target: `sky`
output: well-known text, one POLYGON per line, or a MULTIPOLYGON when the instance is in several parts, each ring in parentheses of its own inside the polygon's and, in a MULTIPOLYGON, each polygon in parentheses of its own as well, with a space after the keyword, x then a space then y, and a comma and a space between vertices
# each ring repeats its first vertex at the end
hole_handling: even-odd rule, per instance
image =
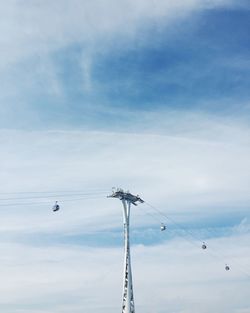
POLYGON ((123 243, 122 207, 118 200, 107 198, 115 186, 141 196, 147 202, 131 209, 131 242, 135 304, 136 312, 153 313, 250 313, 249 289, 250 285, 250 195, 249 191, 250 179, 250 6, 249 1, 233 0, 91 0, 10 0, 0 2, 0 172, 0 251, 0 295, 0 309, 6 313, 43 313, 120 312, 122 299, 123 243), (55 214, 50 210, 56 200, 62 208, 55 214), (166 231, 160 232, 161 222, 166 224, 166 231), (207 245, 206 252, 201 249, 203 240, 207 245), (230 271, 224 271, 225 264, 230 265, 230 271))

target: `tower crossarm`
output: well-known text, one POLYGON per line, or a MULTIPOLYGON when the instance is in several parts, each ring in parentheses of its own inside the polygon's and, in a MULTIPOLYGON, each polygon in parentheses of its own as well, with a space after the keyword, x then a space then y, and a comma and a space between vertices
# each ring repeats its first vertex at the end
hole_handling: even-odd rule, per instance
POLYGON ((138 202, 140 203, 144 203, 144 199, 143 201, 139 196, 140 195, 134 195, 129 192, 130 191, 125 192, 121 189, 116 189, 118 190, 113 190, 112 194, 107 197, 116 198, 117 198, 121 200, 125 200, 131 203, 136 206, 138 202))

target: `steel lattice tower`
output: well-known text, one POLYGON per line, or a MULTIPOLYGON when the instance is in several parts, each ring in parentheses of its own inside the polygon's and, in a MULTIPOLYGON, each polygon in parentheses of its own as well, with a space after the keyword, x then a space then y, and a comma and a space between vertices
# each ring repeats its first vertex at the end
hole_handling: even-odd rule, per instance
POLYGON ((130 214, 131 202, 133 205, 137 205, 137 202, 144 202, 139 196, 135 196, 128 192, 125 192, 121 189, 116 189, 110 197, 117 198, 121 200, 123 205, 123 212, 124 234, 124 246, 125 250, 124 263, 123 289, 122 306, 122 313, 135 313, 134 297, 133 292, 132 273, 130 253, 129 227, 130 223, 130 214))

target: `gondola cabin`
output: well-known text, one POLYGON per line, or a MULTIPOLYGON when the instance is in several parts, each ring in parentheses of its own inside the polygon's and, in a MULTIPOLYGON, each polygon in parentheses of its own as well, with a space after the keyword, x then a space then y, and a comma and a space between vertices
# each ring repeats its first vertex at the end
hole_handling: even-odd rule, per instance
POLYGON ((55 212, 59 210, 60 208, 60 207, 57 201, 56 201, 53 207, 52 208, 53 212, 55 212))

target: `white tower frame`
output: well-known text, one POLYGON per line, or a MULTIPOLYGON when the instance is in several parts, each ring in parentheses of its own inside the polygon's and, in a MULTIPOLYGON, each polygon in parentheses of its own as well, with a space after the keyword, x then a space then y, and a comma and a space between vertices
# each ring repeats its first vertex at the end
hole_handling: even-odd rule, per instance
POLYGON ((123 207, 123 213, 124 235, 124 253, 125 251, 124 260, 124 269, 123 284, 122 307, 122 313, 135 313, 135 309, 133 289, 132 276, 131 260, 130 253, 130 243, 129 232, 130 218, 130 214, 131 202, 133 205, 137 205, 137 202, 144 202, 139 196, 135 196, 128 192, 125 192, 121 189, 117 189, 110 197, 118 198, 122 201, 123 207))

